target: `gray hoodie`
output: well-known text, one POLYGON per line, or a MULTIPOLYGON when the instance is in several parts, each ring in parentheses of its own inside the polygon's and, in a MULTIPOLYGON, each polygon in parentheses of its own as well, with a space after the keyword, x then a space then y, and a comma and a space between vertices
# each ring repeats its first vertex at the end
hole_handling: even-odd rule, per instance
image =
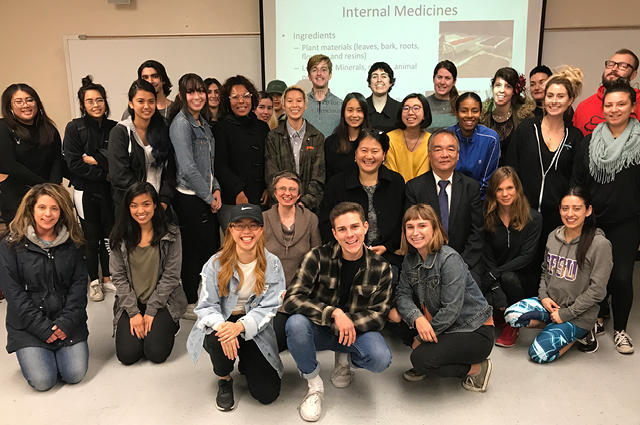
POLYGON ((586 254, 586 258, 582 268, 577 265, 576 254, 580 236, 567 243, 565 237, 565 226, 560 226, 549 234, 545 251, 545 259, 539 290, 539 299, 550 298, 560 306, 559 315, 563 322, 571 321, 574 325, 584 329, 591 329, 595 323, 599 309, 598 303, 605 298, 607 291, 607 285, 613 265, 611 243, 606 239, 602 230, 597 229, 593 240, 586 254))

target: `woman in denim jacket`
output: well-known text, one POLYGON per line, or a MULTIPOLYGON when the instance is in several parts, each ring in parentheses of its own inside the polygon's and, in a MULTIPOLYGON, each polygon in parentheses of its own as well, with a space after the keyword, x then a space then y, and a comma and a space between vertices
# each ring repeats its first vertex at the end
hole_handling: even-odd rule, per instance
POLYGON ((400 254, 406 253, 397 292, 397 309, 408 328, 406 332, 413 337, 411 360, 413 368, 404 373, 405 380, 418 381, 426 377, 455 377, 464 378, 462 385, 467 391, 486 392, 493 365, 488 358, 494 344, 492 311, 460 255, 446 244, 448 238, 432 206, 417 204, 406 210, 403 220, 400 254))
POLYGON ((216 375, 220 377, 216 405, 219 410, 230 411, 235 407, 232 373, 236 357, 240 358, 239 370, 246 376, 249 393, 262 404, 269 404, 279 396, 283 365, 279 357, 275 331, 272 322, 285 289, 285 276, 279 259, 265 249, 265 238, 261 208, 251 204, 241 204, 233 207, 230 213, 230 223, 226 231, 222 249, 206 263, 202 271, 203 281, 199 303, 195 310, 198 318, 188 339, 187 347, 195 363, 203 346, 210 356, 216 375))
POLYGON ((209 123, 210 110, 207 106, 207 91, 203 80, 197 74, 184 74, 179 81, 179 93, 171 108, 170 138, 176 154, 177 170, 177 191, 175 197, 175 208, 181 227, 183 257, 181 277, 188 304, 184 319, 196 320, 193 310, 198 299, 198 286, 200 282, 200 272, 204 263, 217 251, 220 245, 218 220, 216 214, 221 206, 220 186, 214 174, 214 161, 215 151, 214 140, 209 123))

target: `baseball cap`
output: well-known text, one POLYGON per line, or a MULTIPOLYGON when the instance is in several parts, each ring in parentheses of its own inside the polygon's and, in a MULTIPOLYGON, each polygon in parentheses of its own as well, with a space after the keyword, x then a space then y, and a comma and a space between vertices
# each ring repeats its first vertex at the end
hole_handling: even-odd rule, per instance
POLYGON ((272 93, 283 94, 287 87, 286 83, 280 80, 273 80, 268 83, 266 90, 267 93, 272 93))
POLYGON ((245 203, 245 204, 234 205, 231 211, 229 222, 232 223, 244 218, 252 219, 256 221, 261 224, 264 224, 262 212, 259 206, 254 205, 245 203))

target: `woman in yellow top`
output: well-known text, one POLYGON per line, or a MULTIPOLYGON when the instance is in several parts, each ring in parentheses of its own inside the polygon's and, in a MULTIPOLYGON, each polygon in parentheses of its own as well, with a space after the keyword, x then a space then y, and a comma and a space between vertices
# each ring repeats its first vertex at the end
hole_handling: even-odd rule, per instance
POLYGON ((387 168, 401 174, 406 182, 424 173, 429 170, 428 154, 428 142, 430 135, 425 129, 431 125, 432 118, 428 101, 422 94, 413 93, 406 96, 399 111, 396 124, 398 128, 388 133, 390 145, 385 164, 387 168))

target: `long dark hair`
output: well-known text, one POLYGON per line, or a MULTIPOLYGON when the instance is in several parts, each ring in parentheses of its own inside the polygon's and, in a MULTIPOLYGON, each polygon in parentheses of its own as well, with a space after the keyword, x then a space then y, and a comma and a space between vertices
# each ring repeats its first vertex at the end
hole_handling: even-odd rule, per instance
MULTIPOLYGON (((516 70, 510 67, 504 67, 497 70, 494 76, 491 80, 491 84, 492 90, 497 79, 500 78, 507 82, 513 89, 513 94, 511 100, 511 106, 516 107, 521 105, 525 103, 524 90, 524 84, 521 80, 516 70)), ((493 90, 492 95, 493 97, 493 90)))
MULTIPOLYGON (((581 234, 576 253, 576 258, 579 267, 582 267, 585 261, 587 252, 593 241, 597 227, 596 223, 595 214, 593 211, 587 218, 586 216, 582 229, 581 234)), ((575 196, 582 199, 587 209, 592 205, 591 195, 588 190, 586 190, 578 186, 573 186, 566 191, 561 198, 561 200, 568 196, 575 196)))
POLYGON ((484 205, 484 217, 485 229, 491 233, 495 233, 497 228, 496 224, 500 220, 499 215, 499 210, 497 198, 497 191, 501 183, 510 177, 517 192, 510 211, 510 220, 509 227, 521 232, 531 219, 530 208, 529 203, 524 193, 522 185, 518 175, 512 167, 508 166, 504 166, 497 169, 491 176, 488 183, 484 205))
MULTIPOLYGON (((188 109, 186 98, 187 94, 196 91, 202 90, 206 95, 208 86, 207 87, 201 77, 193 73, 187 73, 180 78, 178 85, 179 93, 172 104, 170 105, 169 114, 169 122, 172 122, 176 115, 181 111, 188 117, 190 113, 188 109)), ((200 112, 200 116, 207 122, 211 121, 211 114, 207 100, 200 112)))
POLYGON ((28 129, 14 117, 12 106, 12 96, 19 90, 25 92, 34 99, 36 103, 37 111, 35 116, 34 123, 39 133, 39 142, 42 146, 50 144, 54 141, 57 131, 54 123, 47 115, 41 100, 36 91, 31 87, 24 83, 19 83, 8 86, 3 93, 1 97, 2 111, 2 115, 10 130, 20 139, 28 140, 30 136, 28 129))
MULTIPOLYGON (((146 139, 148 143, 152 148, 152 154, 155 160, 153 166, 157 168, 162 166, 173 153, 171 142, 169 136, 169 130, 166 122, 162 116, 158 111, 156 106, 156 111, 152 116, 146 134, 146 139)), ((156 93, 152 84, 142 79, 138 79, 132 83, 128 93, 128 100, 132 102, 136 94, 140 90, 152 93, 156 98, 156 93)), ((129 106, 128 111, 133 121, 135 122, 135 111, 129 106)))
POLYGON ((94 90, 98 91, 104 100, 105 111, 103 115, 105 118, 108 118, 110 111, 109 105, 107 100, 107 96, 105 88, 100 84, 94 83, 92 75, 88 75, 82 79, 82 86, 78 92, 78 96, 81 114, 84 118, 87 112, 84 104, 86 92, 90 90, 94 90))
POLYGON ((362 130, 370 127, 368 116, 368 106, 365 97, 360 93, 356 92, 352 92, 346 95, 341 107, 340 120, 338 125, 334 130, 339 142, 338 153, 347 153, 353 150, 354 146, 357 145, 357 141, 361 138, 362 130), (359 136, 353 144, 349 139, 349 127, 344 117, 347 103, 353 99, 357 100, 364 114, 364 119, 359 128, 359 136))
POLYGON ((157 246, 160 241, 166 234, 171 232, 166 220, 164 210, 160 202, 159 196, 153 185, 147 182, 136 182, 127 189, 115 224, 111 232, 109 241, 111 249, 119 249, 120 245, 123 241, 128 252, 132 251, 141 241, 141 227, 131 214, 130 209, 130 205, 135 197, 144 194, 149 194, 154 204, 154 214, 151 220, 153 231, 153 236, 151 241, 151 245, 157 246))

